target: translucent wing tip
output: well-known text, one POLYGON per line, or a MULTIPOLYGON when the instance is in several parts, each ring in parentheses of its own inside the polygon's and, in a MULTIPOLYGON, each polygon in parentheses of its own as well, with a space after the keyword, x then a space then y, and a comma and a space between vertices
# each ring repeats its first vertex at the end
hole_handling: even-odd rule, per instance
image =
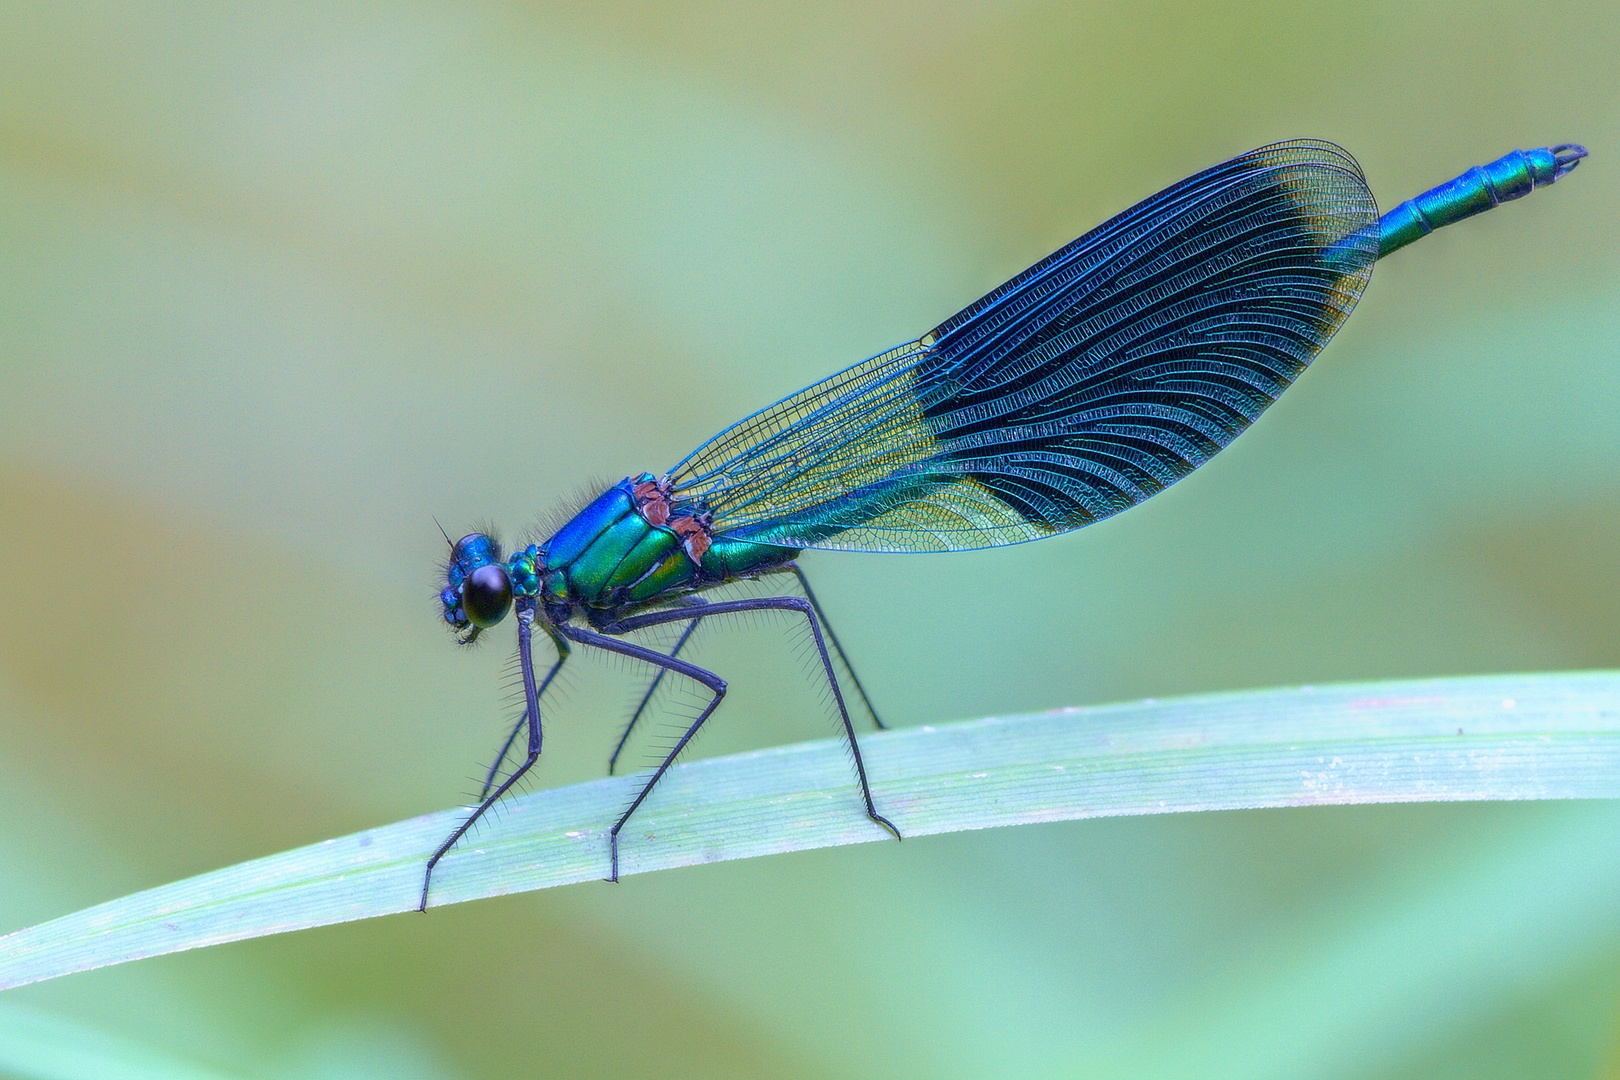
POLYGON ((1588 151, 1585 147, 1578 144, 1560 144, 1549 148, 1554 157, 1555 166, 1552 179, 1556 180, 1574 169, 1582 159, 1588 156, 1588 151))

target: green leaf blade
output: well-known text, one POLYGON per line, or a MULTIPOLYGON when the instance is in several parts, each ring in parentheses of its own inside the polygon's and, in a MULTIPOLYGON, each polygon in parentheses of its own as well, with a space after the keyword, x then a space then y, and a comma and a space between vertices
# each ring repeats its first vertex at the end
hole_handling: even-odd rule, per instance
MULTIPOLYGON (((1082 708, 863 735, 861 744, 878 807, 908 836, 1103 816, 1298 806, 1431 801, 1620 798, 1620 674, 1602 672, 1488 677, 1261 691, 1082 708)), ((0 988, 185 949, 411 910, 416 903, 426 858, 466 811, 456 809, 322 842, 138 893, 0 938, 0 988)), ((823 740, 678 765, 620 836, 621 874, 885 839, 888 835, 865 817, 842 742, 823 740)), ((642 781, 632 775, 537 792, 505 803, 497 819, 443 860, 434 877, 432 906, 601 878, 608 867, 606 830, 642 781)))

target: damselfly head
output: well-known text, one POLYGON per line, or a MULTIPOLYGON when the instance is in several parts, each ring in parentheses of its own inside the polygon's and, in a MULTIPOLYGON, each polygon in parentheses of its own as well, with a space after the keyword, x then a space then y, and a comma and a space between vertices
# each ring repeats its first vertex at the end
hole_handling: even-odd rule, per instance
POLYGON ((471 533, 453 543, 445 567, 445 585, 440 594, 444 620, 457 634, 459 643, 470 644, 483 631, 499 623, 511 608, 513 600, 512 582, 507 566, 503 563, 499 542, 485 533, 471 533))

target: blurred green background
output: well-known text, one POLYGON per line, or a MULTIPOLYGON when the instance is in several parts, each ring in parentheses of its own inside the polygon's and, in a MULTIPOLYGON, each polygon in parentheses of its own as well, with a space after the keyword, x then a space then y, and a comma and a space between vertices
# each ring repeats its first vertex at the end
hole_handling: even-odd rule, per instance
MULTIPOLYGON (((1014 549, 948 556, 809 555, 804 561, 881 710, 902 725, 1126 698, 1291 683, 1620 664, 1620 73, 1620 6, 1438 3, 745 4, 69 5, 0 1, 0 554, 7 568, 0 642, 0 928, 11 929, 191 873, 457 803, 505 729, 509 643, 458 654, 435 617, 436 516, 453 535, 487 516, 512 534, 588 480, 668 467, 724 424, 847 364, 912 337, 1106 216, 1206 165, 1277 138, 1328 137, 1356 153, 1385 208, 1509 149, 1581 140, 1594 156, 1558 187, 1440 234, 1380 264, 1357 314, 1296 388, 1232 449, 1157 500, 1080 534, 1014 549)), ((4 997, 260 1077, 1620 1077, 1620 810, 1604 803, 1325 809, 1070 823, 709 866, 233 945, 62 979, 4 997)), ((706 634, 696 655, 732 679, 733 693, 700 754, 830 734, 791 630, 765 622, 706 634)), ((542 786, 599 776, 642 672, 586 659, 549 719, 542 786)))

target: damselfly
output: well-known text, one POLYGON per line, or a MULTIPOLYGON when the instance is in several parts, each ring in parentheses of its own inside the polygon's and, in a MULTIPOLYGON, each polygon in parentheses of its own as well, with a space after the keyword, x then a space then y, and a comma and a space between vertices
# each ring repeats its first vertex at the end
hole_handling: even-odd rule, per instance
POLYGON ((619 833, 725 696, 726 681, 678 655, 699 621, 746 611, 777 610, 805 620, 843 725, 867 817, 899 839, 899 830, 878 811, 828 647, 843 654, 796 560, 803 550, 947 551, 1021 543, 1076 529, 1139 503, 1192 471, 1229 443, 1289 386, 1351 313, 1378 259, 1428 233, 1556 181, 1586 156, 1575 144, 1511 153, 1399 206, 1381 218, 1356 160, 1332 143, 1300 140, 1269 145, 1205 170, 1136 205, 1064 247, 923 335, 819 382, 719 433, 666 473, 631 476, 605 490, 552 535, 506 556, 492 536, 474 532, 452 544, 441 598, 445 622, 468 644, 515 611, 525 711, 486 779, 480 803, 427 861, 420 906, 425 909, 434 866, 480 816, 534 765, 542 749, 541 700, 575 644, 624 655, 705 687, 709 700, 609 829, 609 879, 619 878, 619 833), (804 594, 710 601, 700 594, 731 582, 779 575, 794 577, 804 594), (625 634, 664 624, 685 624, 667 654, 623 638, 625 634), (557 656, 542 679, 535 679, 531 637, 537 627, 553 642, 557 656), (502 778, 499 771, 515 741, 526 734, 524 759, 502 778))

